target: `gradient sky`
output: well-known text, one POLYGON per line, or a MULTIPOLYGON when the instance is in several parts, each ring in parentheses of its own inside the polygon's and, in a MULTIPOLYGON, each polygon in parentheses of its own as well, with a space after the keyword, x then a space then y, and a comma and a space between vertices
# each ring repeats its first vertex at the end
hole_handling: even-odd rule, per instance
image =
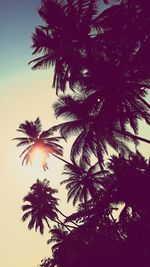
MULTIPOLYGON (((38 167, 33 168, 24 166, 22 167, 19 157, 19 153, 11 139, 16 136, 16 130, 21 122, 28 120, 35 120, 39 115, 45 130, 56 123, 51 106, 55 98, 55 93, 51 88, 52 74, 52 70, 46 70, 32 71, 27 63, 32 59, 31 40, 31 36, 35 26, 41 24, 40 19, 36 11, 40 4, 40 0, 10 0, 2 0, 0 6, 0 98, 1 134, 0 145, 1 149, 0 158, 1 165, 0 194, 0 212, 1 216, 0 223, 0 248, 1 254, 0 265, 4 267, 35 267, 39 264, 41 259, 49 255, 50 249, 46 242, 48 238, 48 230, 44 236, 32 231, 28 231, 26 223, 21 223, 22 210, 21 212, 22 199, 28 191, 32 183, 38 178, 45 178, 50 179, 51 183, 54 188, 58 187, 62 170, 62 166, 55 158, 50 158, 49 163, 49 170, 45 173, 38 167)), ((148 130, 143 124, 141 128, 141 134, 148 138, 148 130)), ((148 145, 141 145, 145 155, 149 157, 148 145)), ((64 191, 60 191, 60 195, 64 195, 64 191)), ((67 213, 67 208, 63 205, 67 213)), ((65 155, 67 158, 67 151, 65 155)))
POLYGON ((1 216, 0 223, 0 248, 1 254, 0 265, 4 267, 33 267, 37 266, 42 258, 49 255, 50 249, 46 242, 48 238, 48 232, 43 236, 27 229, 27 224, 21 222, 22 210, 21 212, 22 199, 28 191, 32 183, 38 178, 51 178, 53 188, 58 187, 58 178, 62 170, 61 164, 59 170, 55 166, 59 164, 57 160, 50 159, 50 170, 45 174, 40 168, 22 167, 19 157, 19 153, 11 139, 16 136, 16 130, 21 122, 27 120, 35 120, 37 116, 40 116, 44 128, 46 129, 55 122, 51 105, 54 100, 54 91, 51 90, 51 82, 52 74, 50 70, 46 71, 31 71, 28 61, 32 59, 31 40, 31 36, 35 26, 41 24, 40 19, 36 11, 40 4, 40 0, 28 0, 24 1, 16 0, 4 0, 0 5, 0 97, 1 134, 0 145, 1 149, 0 158, 1 166, 0 171, 1 175, 0 182, 0 212, 1 216))

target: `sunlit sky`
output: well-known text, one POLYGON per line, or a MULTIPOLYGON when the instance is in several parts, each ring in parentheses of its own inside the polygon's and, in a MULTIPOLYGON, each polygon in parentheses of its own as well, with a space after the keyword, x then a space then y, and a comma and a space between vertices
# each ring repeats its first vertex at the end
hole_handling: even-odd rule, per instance
MULTIPOLYGON (((53 187, 57 188, 62 178, 61 175, 63 165, 59 163, 57 159, 49 158, 49 169, 45 174, 39 166, 30 167, 22 166, 19 157, 19 151, 15 148, 15 143, 11 141, 13 137, 17 136, 16 130, 21 122, 28 120, 34 120, 39 116, 41 119, 44 130, 57 123, 53 115, 52 104, 55 98, 55 90, 51 89, 52 75, 52 70, 46 70, 32 71, 28 65, 28 61, 32 59, 31 38, 32 33, 37 25, 42 24, 36 11, 40 4, 40 0, 10 0, 4 0, 0 7, 0 99, 1 133, 0 146, 1 150, 0 157, 1 166, 0 191, 0 212, 1 216, 0 223, 0 250, 1 252, 0 265, 4 267, 35 267, 39 264, 41 259, 49 255, 50 249, 46 242, 48 238, 48 229, 44 236, 27 229, 27 224, 21 222, 22 210, 21 212, 22 199, 27 193, 33 182, 38 178, 46 178, 50 180, 53 187)), ((148 131, 143 124, 141 130, 141 134, 148 138, 148 131)), ((146 156, 149 156, 148 146, 143 144, 143 151, 146 156)), ((60 195, 65 194, 61 190, 60 195)), ((63 207, 67 212, 66 208, 63 203, 63 207)))
POLYGON ((0 146, 1 150, 0 157, 1 166, 0 171, 1 175, 0 180, 0 212, 1 216, 0 223, 0 249, 1 253, 0 266, 7 267, 36 267, 44 257, 49 255, 50 249, 46 242, 49 236, 47 229, 44 237, 33 231, 29 231, 26 223, 21 222, 22 210, 21 212, 22 199, 27 193, 33 182, 38 178, 46 178, 50 180, 53 187, 56 188, 61 180, 62 164, 59 163, 57 159, 50 158, 49 163, 49 169, 45 174, 40 167, 36 166, 31 167, 21 166, 21 161, 19 158, 19 152, 16 148, 15 143, 10 140, 17 135, 16 130, 21 122, 28 120, 34 120, 40 115, 44 130, 55 124, 55 120, 51 106, 54 100, 55 92, 51 89, 52 71, 32 71, 28 65, 28 61, 32 59, 31 36, 35 26, 41 24, 40 19, 36 11, 40 4, 40 0, 28 0, 24 1, 16 0, 6 0, 0 3, 0 33, 1 37, 0 44, 0 105, 1 127, 1 133, 0 146))

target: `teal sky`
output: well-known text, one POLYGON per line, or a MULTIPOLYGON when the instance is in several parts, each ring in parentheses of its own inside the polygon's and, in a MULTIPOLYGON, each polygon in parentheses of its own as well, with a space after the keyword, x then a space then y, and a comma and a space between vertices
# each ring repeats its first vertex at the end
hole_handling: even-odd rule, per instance
MULTIPOLYGON (((1 165, 0 170, 0 212, 1 216, 0 223, 0 248, 1 254, 0 265, 4 267, 35 267, 39 264, 41 259, 49 255, 50 249, 46 243, 48 236, 48 230, 44 236, 32 231, 28 231, 26 223, 21 223, 22 210, 21 212, 22 199, 27 193, 33 182, 38 178, 45 178, 50 179, 52 187, 58 188, 61 180, 62 166, 55 158, 49 158, 49 170, 45 174, 37 165, 33 168, 24 166, 22 168, 19 153, 11 139, 16 136, 16 130, 20 124, 26 120, 35 120, 39 115, 45 130, 56 123, 51 106, 55 99, 55 91, 51 89, 52 77, 52 70, 44 70, 32 71, 28 63, 32 58, 32 51, 31 46, 32 42, 31 37, 35 27, 42 23, 36 11, 40 4, 40 0, 2 0, 0 6, 0 111, 1 131, 0 146, 1 150, 0 157, 0 161, 1 165)), ((148 127, 141 123, 140 134, 148 138, 148 127)), ((143 152, 148 158, 149 154, 148 145, 142 145, 143 152)), ((65 203, 61 203, 66 213, 69 212, 64 204, 65 203)), ((65 194, 63 189, 60 190, 61 196, 65 194)), ((68 158, 68 151, 66 151, 64 156, 68 158)))
POLYGON ((31 45, 31 37, 33 32, 36 25, 40 24, 40 18, 36 11, 40 4, 40 0, 28 0, 24 1, 14 0, 8 1, 10 0, 2 0, 0 7, 0 33, 1 37, 0 46, 1 61, 0 68, 0 77, 5 78, 9 76, 10 74, 15 72, 21 69, 27 69, 27 63, 31 58, 32 49, 30 49, 31 45))

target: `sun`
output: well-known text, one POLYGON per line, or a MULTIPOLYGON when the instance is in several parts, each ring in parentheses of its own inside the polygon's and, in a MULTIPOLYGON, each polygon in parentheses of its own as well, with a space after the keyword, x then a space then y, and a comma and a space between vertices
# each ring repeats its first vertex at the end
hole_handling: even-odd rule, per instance
POLYGON ((46 153, 45 152, 42 148, 43 147, 38 146, 40 147, 37 147, 32 151, 31 158, 33 168, 36 168, 40 166, 44 169, 47 169, 47 164, 46 160, 48 159, 48 154, 46 153))
POLYGON ((38 162, 41 163, 43 159, 44 155, 44 153, 42 149, 40 148, 35 148, 37 149, 33 149, 35 150, 33 151, 31 156, 33 164, 34 162, 38 162))

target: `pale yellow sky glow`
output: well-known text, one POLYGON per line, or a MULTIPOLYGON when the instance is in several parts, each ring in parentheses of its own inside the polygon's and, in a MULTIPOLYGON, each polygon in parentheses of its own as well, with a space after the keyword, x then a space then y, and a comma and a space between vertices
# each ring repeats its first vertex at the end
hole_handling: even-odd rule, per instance
MULTIPOLYGON (((11 141, 12 138, 18 136, 16 130, 20 124, 26 120, 35 120, 39 115, 45 130, 56 123, 51 106, 55 98, 55 90, 51 90, 51 79, 52 75, 50 71, 40 71, 34 72, 29 70, 25 73, 20 73, 10 78, 1 81, 1 85, 3 89, 1 96, 0 115, 1 113, 1 134, 0 145, 1 149, 0 158, 1 165, 0 194, 0 212, 1 216, 0 225, 0 237, 1 265, 4 267, 36 267, 42 258, 49 255, 50 251, 50 247, 46 243, 48 237, 48 230, 45 230, 46 234, 43 236, 33 230, 29 231, 26 223, 21 222, 22 210, 21 212, 22 199, 27 193, 33 182, 38 178, 48 178, 51 182, 51 186, 58 189, 61 179, 61 175, 64 165, 51 155, 48 161, 49 166, 49 170, 45 172, 42 169, 37 163, 32 166, 21 166, 21 160, 19 157, 21 150, 17 149, 15 141, 11 141)), ((63 191, 59 192, 62 196, 63 191)))

